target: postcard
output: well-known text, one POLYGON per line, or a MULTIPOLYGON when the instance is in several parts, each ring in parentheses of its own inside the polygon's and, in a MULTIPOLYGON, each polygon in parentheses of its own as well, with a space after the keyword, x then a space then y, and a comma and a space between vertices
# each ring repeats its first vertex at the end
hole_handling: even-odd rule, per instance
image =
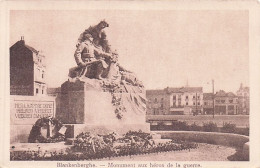
POLYGON ((260 63, 259 49, 260 39, 260 10, 259 1, 219 1, 46 1, 4 1, 0 2, 1 12, 1 100, 2 114, 1 159, 0 166, 4 168, 29 167, 81 167, 90 168, 94 167, 113 168, 121 167, 128 168, 197 168, 220 167, 260 167, 259 119, 260 63))

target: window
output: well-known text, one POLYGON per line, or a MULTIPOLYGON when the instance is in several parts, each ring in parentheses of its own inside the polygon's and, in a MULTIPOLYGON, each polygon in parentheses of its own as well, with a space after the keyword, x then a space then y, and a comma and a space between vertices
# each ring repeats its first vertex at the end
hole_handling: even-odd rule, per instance
POLYGON ((186 99, 188 99, 188 96, 186 96, 186 99))
POLYGON ((188 105, 188 102, 186 102, 186 105, 188 105))
POLYGON ((39 77, 41 73, 40 70, 40 69, 37 69, 37 73, 39 77))
POLYGON ((221 100, 221 103, 225 103, 225 100, 221 100))
POLYGON ((204 105, 207 105, 207 102, 204 102, 204 105))
POLYGON ((200 99, 200 96, 196 97, 199 99, 200 99))
POLYGON ((233 99, 232 99, 228 101, 230 102, 228 103, 233 103, 233 99))
POLYGON ((36 89, 36 93, 37 95, 39 91, 37 87, 36 89))
POLYGON ((163 104, 161 104, 161 110, 163 108, 163 104))
POLYGON ((194 103, 193 101, 193 105, 196 105, 195 101, 194 103))
POLYGON ((193 99, 195 99, 195 96, 193 96, 193 99))
POLYGON ((42 94, 44 94, 44 90, 42 90, 42 94))
POLYGON ((44 71, 42 71, 42 78, 44 78, 44 71))
POLYGON ((164 98, 161 98, 161 101, 164 101, 164 98))
POLYGON ((173 99, 173 104, 176 104, 176 96, 174 96, 173 99))
POLYGON ((156 103, 157 102, 157 98, 155 98, 154 102, 156 103))
POLYGON ((200 102, 198 102, 198 105, 200 105, 200 102))

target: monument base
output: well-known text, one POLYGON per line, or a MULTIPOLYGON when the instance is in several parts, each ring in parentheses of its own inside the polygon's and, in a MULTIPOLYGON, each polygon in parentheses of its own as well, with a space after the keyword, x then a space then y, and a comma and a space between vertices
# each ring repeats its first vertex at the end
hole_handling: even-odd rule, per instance
POLYGON ((28 138, 30 133, 30 131, 32 128, 33 124, 29 124, 31 125, 10 125, 10 141, 11 145, 13 143, 26 143, 28 142, 28 138))
POLYGON ((96 132, 102 134, 111 132, 115 132, 121 134, 128 132, 129 130, 136 131, 142 130, 144 132, 150 132, 150 128, 149 124, 145 122, 145 109, 138 105, 135 97, 139 97, 135 92, 131 92, 115 93, 121 100, 121 105, 126 109, 122 114, 122 118, 118 118, 115 112, 116 108, 112 102, 113 95, 107 91, 103 91, 101 81, 94 79, 90 79, 86 78, 85 81, 80 80, 72 82, 68 81, 61 85, 61 105, 60 110, 57 110, 57 116, 64 124, 73 125, 74 127, 74 137, 76 137, 79 133, 84 132, 96 132))

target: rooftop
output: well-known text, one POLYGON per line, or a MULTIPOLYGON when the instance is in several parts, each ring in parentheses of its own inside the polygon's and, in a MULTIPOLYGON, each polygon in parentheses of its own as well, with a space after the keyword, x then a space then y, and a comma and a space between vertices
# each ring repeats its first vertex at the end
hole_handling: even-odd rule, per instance
POLYGON ((18 46, 23 46, 30 50, 31 51, 37 54, 39 53, 39 51, 32 47, 26 44, 25 43, 24 39, 25 38, 21 37, 21 40, 17 41, 14 45, 10 46, 12 47, 10 48, 18 46))
POLYGON ((199 92, 203 92, 203 88, 201 87, 185 87, 175 88, 169 87, 165 89, 169 92, 176 93, 177 93, 192 92, 190 93, 199 92))
POLYGON ((59 87, 57 88, 47 88, 47 94, 53 94, 60 93, 61 92, 61 88, 59 87))
POLYGON ((38 51, 34 48, 30 46, 25 44, 24 46, 31 51, 38 54, 39 51, 38 51))
POLYGON ((213 98, 213 93, 203 93, 203 99, 206 100, 212 100, 213 98))
POLYGON ((163 90, 159 89, 154 89, 156 90, 146 90, 146 95, 161 95, 167 93, 163 90))
POLYGON ((214 95, 217 97, 236 97, 236 95, 234 93, 230 92, 226 92, 223 90, 221 90, 214 95))

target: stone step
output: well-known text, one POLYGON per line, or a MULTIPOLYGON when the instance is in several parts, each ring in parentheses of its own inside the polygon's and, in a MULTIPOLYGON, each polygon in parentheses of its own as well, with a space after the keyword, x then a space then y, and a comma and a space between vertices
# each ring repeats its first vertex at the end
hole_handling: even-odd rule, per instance
POLYGON ((46 152, 44 151, 53 152, 57 151, 55 152, 65 151, 68 147, 69 146, 64 144, 66 143, 62 142, 58 142, 56 143, 14 143, 10 145, 10 151, 37 151, 46 152))

